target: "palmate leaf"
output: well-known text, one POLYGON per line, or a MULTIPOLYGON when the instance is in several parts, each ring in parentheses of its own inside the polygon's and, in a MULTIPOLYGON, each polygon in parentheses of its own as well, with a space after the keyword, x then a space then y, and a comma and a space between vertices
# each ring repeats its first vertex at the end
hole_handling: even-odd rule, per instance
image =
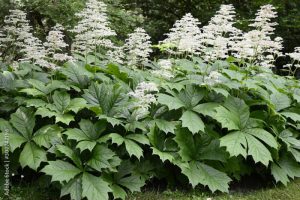
POLYGON ((182 127, 186 127, 187 128, 194 134, 198 133, 200 131, 204 132, 205 126, 202 120, 195 112, 191 111, 187 110, 189 111, 185 111, 180 119, 182 122, 182 127))
POLYGON ((156 155, 164 162, 168 160, 171 162, 174 160, 174 157, 171 153, 167 152, 163 152, 154 147, 151 147, 153 155, 156 155))
POLYGON ((160 119, 155 119, 154 122, 158 128, 166 133, 174 133, 176 127, 176 123, 175 122, 171 122, 166 120, 160 119))
POLYGON ((21 145, 27 141, 27 139, 20 134, 14 129, 13 128, 9 122, 5 120, 1 119, 0 120, 0 146, 4 146, 4 142, 8 139, 4 137, 7 137, 6 134, 10 134, 8 135, 9 139, 9 145, 12 152, 16 150, 15 149, 19 148, 21 145))
POLYGON ((247 142, 243 132, 239 131, 234 131, 221 138, 220 143, 221 146, 225 146, 227 151, 230 153, 230 156, 236 156, 241 155, 246 158, 247 156, 247 152, 246 148, 247 146, 247 142))
POLYGON ((124 199, 122 200, 126 199, 127 194, 125 190, 121 187, 115 184, 114 184, 110 186, 112 190, 114 198, 117 199, 124 199))
POLYGON ((23 168, 27 166, 31 168, 32 169, 37 170, 41 163, 42 162, 47 162, 46 151, 36 145, 35 143, 31 142, 27 142, 24 147, 20 155, 19 161, 21 165, 23 168))
POLYGON ((57 89, 64 89, 68 90, 71 88, 64 83, 64 82, 56 80, 53 80, 46 85, 44 82, 34 79, 29 79, 28 82, 33 88, 29 88, 21 89, 20 92, 22 92, 32 96, 45 96, 49 94, 53 91, 57 89))
POLYGON ((201 184, 205 186, 208 186, 211 191, 214 192, 218 190, 222 192, 228 192, 229 184, 231 180, 226 174, 215 169, 205 164, 200 162, 196 162, 192 161, 193 162, 185 163, 180 163, 179 166, 181 169, 183 174, 187 176, 190 182, 193 187, 198 186, 196 185, 201 184))
POLYGON ((127 95, 123 95, 124 92, 122 87, 120 85, 116 84, 115 85, 109 84, 101 84, 93 83, 88 89, 84 90, 83 98, 91 105, 94 106, 100 106, 103 114, 109 117, 114 117, 114 115, 120 111, 122 103, 126 101, 127 97, 127 95))
POLYGON ((65 92, 55 91, 53 96, 52 99, 53 97, 53 102, 58 112, 63 113, 64 113, 66 109, 70 103, 71 99, 70 100, 70 96, 69 94, 65 92))
POLYGON ((287 118, 289 118, 293 120, 295 122, 300 122, 300 114, 294 112, 290 112, 286 111, 285 112, 281 112, 280 114, 287 118))
POLYGON ((133 155, 139 159, 143 156, 143 150, 138 144, 133 141, 129 139, 125 139, 125 146, 127 151, 130 156, 134 156, 133 155))
POLYGON ((67 182, 74 178, 74 177, 80 173, 81 173, 81 170, 69 163, 64 161, 58 160, 56 161, 48 161, 48 165, 44 167, 44 168, 40 171, 45 173, 48 175, 52 176, 52 180, 53 182, 56 181, 62 182, 67 181, 67 182))
POLYGON ((34 134, 33 140, 38 146, 47 148, 49 149, 51 145, 51 141, 56 138, 58 138, 58 134, 60 134, 62 130, 61 128, 56 125, 47 125, 43 127, 36 132, 34 134))
POLYGON ((68 125, 71 121, 74 121, 74 116, 68 112, 72 111, 76 113, 80 110, 86 107, 86 102, 84 99, 80 98, 71 99, 69 94, 65 92, 57 91, 56 90, 53 96, 53 104, 48 104, 44 107, 39 106, 35 114, 35 115, 39 115, 43 117, 47 117, 52 118, 50 117, 55 117, 55 119, 56 123, 61 122, 68 125))
POLYGON ((80 177, 77 177, 68 182, 67 184, 62 187, 61 192, 61 197, 66 195, 70 194, 71 198, 71 200, 81 200, 82 198, 82 176, 78 176, 80 177))
POLYGON ((184 90, 182 90, 179 92, 169 91, 170 95, 164 94, 159 94, 158 97, 158 102, 164 105, 168 106, 169 110, 175 110, 181 108, 191 109, 197 105, 203 98, 205 94, 205 90, 201 88, 196 87, 192 85, 187 85, 184 90))
POLYGON ((87 162, 87 164, 98 171, 102 172, 102 169, 106 169, 115 170, 114 168, 118 166, 121 162, 121 161, 112 150, 103 145, 97 145, 93 150, 92 154, 92 158, 87 162))
POLYGON ((39 107, 35 113, 35 115, 40 115, 40 116, 45 118, 46 117, 52 118, 50 117, 55 117, 55 123, 61 122, 68 125, 71 121, 74 121, 74 116, 70 114, 66 113, 67 114, 63 114, 53 111, 52 111, 46 108, 42 107, 40 109, 39 107))
POLYGON ((270 96, 271 102, 275 105, 275 109, 278 111, 282 110, 290 106, 291 104, 291 99, 285 94, 279 92, 275 92, 277 93, 274 93, 270 96))
POLYGON ((185 106, 183 102, 180 101, 180 99, 173 97, 169 95, 163 94, 159 94, 157 99, 160 104, 166 105, 169 109, 170 110, 175 110, 181 108, 185 106))
POLYGON ((87 70, 86 70, 84 66, 81 66, 77 63, 72 62, 68 62, 65 68, 61 68, 60 71, 60 72, 66 76, 71 82, 80 87, 85 87, 89 82, 89 78, 90 78, 94 75, 87 70))
POLYGON ((290 130, 286 129, 280 133, 279 138, 285 143, 287 147, 287 151, 288 151, 292 154, 296 161, 300 163, 300 140, 297 139, 290 130))
POLYGON ((82 178, 82 197, 85 197, 89 200, 100 200, 98 199, 108 200, 108 193, 112 191, 107 182, 104 181, 101 177, 97 177, 88 173, 84 172, 82 178))
POLYGON ((216 107, 217 109, 220 105, 219 103, 209 102, 210 103, 206 103, 200 104, 194 107, 193 110, 194 111, 205 116, 209 116, 213 118, 215 117, 216 113, 216 107))
POLYGON ((228 97, 223 106, 216 108, 216 113, 214 117, 214 118, 221 123, 223 128, 227 128, 229 130, 239 130, 244 129, 249 119, 250 113, 249 108, 243 100, 231 96, 229 97, 228 97))
POLYGON ((186 129, 180 129, 176 131, 176 136, 174 139, 178 145, 179 146, 179 150, 178 154, 179 154, 183 161, 204 160, 215 160, 222 161, 222 162, 226 160, 226 153, 224 149, 220 148, 219 144, 218 143, 216 144, 217 141, 212 140, 203 135, 198 134, 194 135, 193 135, 186 129))
POLYGON ((225 108, 226 107, 221 106, 215 109, 217 113, 214 116, 217 121, 221 123, 222 127, 222 128, 226 128, 230 131, 231 130, 238 130, 240 129, 239 125, 239 121, 238 116, 234 115, 236 114, 232 112, 225 108))
POLYGON ((11 115, 11 117, 10 121, 14 128, 19 131, 19 133, 23 135, 25 138, 29 140, 31 137, 35 125, 35 121, 34 112, 30 109, 22 107, 20 107, 16 112, 11 115))
POLYGON ((276 181, 276 182, 280 182, 284 184, 285 186, 288 183, 290 178, 293 179, 296 177, 300 177, 300 164, 295 161, 287 155, 284 155, 279 161, 278 163, 272 163, 271 168, 271 172, 276 181))
POLYGON ((79 157, 75 151, 69 147, 68 146, 59 144, 60 145, 56 145, 56 147, 57 151, 58 151, 64 155, 72 160, 77 167, 81 169, 82 167, 82 163, 79 157))
POLYGON ((248 154, 251 155, 255 162, 260 162, 268 167, 269 161, 272 161, 272 157, 269 151, 262 142, 266 143, 270 147, 277 149, 278 147, 276 139, 268 132, 262 129, 258 128, 254 128, 252 129, 247 129, 240 131, 235 131, 228 134, 220 139, 220 145, 226 147, 226 149, 230 154, 230 156, 236 156, 241 155, 246 158, 248 154))
POLYGON ((101 137, 102 132, 106 130, 105 129, 107 124, 105 121, 98 121, 98 122, 94 124, 90 121, 85 119, 82 119, 79 123, 79 125, 81 129, 76 128, 72 129, 69 129, 63 133, 63 134, 67 136, 69 140, 74 140, 78 142, 76 147, 83 151, 87 149, 91 152, 97 144, 98 143, 106 142, 108 139, 105 140, 106 135, 101 137))

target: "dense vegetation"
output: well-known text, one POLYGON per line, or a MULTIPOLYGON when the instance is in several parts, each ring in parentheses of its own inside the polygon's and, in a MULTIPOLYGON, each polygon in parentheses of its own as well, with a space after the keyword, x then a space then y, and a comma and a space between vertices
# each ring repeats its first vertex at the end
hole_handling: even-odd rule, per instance
POLYGON ((51 177, 50 183, 61 190, 61 195, 76 200, 84 199, 93 200, 115 198, 125 199, 128 192, 140 191, 147 184, 165 183, 168 188, 204 186, 212 192, 228 192, 232 182, 240 180, 243 176, 258 173, 286 186, 290 180, 300 176, 300 83, 294 76, 300 66, 300 49, 296 48, 294 53, 283 54, 282 38, 274 36, 276 12, 272 5, 263 5, 258 11, 247 32, 236 27, 235 11, 233 5, 222 5, 206 26, 199 28, 200 22, 189 13, 176 22, 165 38, 156 45, 151 44, 150 37, 143 28, 136 28, 122 44, 116 40, 118 32, 114 30, 109 22, 110 12, 104 3, 96 0, 89 0, 76 15, 78 19, 71 28, 57 24, 51 29, 43 42, 39 37, 40 31, 34 32, 25 12, 21 10, 10 10, 0 31, 1 66, 0 71, 0 145, 5 152, 7 133, 9 138, 11 170, 24 171, 30 176, 51 177), (287 56, 292 62, 284 66, 290 76, 279 76, 272 72, 276 58, 287 56), (158 59, 149 57, 154 47, 161 51, 158 59), (71 43, 65 43, 63 34, 66 30, 70 33, 71 43))

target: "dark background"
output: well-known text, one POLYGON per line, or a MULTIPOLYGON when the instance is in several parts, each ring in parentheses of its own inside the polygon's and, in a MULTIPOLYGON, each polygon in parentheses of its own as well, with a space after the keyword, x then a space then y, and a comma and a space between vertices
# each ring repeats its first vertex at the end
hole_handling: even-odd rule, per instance
MULTIPOLYGON (((254 18, 257 11, 261 5, 270 4, 274 5, 278 12, 278 17, 277 21, 279 24, 276 30, 276 36, 280 36, 284 38, 284 52, 292 52, 295 46, 300 46, 300 0, 103 0, 108 6, 109 14, 112 26, 117 32, 118 36, 114 41, 121 41, 125 39, 127 34, 133 31, 134 28, 141 26, 150 34, 154 43, 156 43, 164 38, 164 34, 170 29, 176 20, 180 18, 189 11, 195 17, 199 19, 203 26, 206 24, 219 8, 221 4, 233 4, 236 9, 237 15, 237 21, 236 26, 245 31, 249 30, 248 26, 249 20, 254 18)), ((46 35, 50 27, 57 23, 61 23, 66 27, 71 29, 78 20, 74 14, 84 8, 85 0, 21 0, 24 5, 22 9, 26 11, 31 22, 41 39, 46 35)), ((0 27, 2 26, 4 17, 13 6, 9 2, 9 0, 0 0, 0 27)), ((66 33, 70 41, 72 37, 71 33, 66 33)))

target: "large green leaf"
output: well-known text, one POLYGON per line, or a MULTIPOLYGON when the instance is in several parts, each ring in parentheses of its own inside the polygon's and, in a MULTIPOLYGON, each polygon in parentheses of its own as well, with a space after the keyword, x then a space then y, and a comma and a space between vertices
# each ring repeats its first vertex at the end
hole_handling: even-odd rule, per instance
POLYGON ((241 155, 246 158, 248 154, 251 155, 255 162, 260 162, 266 166, 268 166, 269 161, 272 161, 272 157, 270 152, 265 146, 262 142, 266 143, 269 146, 277 149, 278 147, 276 140, 270 133, 262 129, 258 128, 254 128, 250 129, 246 129, 242 131, 235 131, 228 134, 220 139, 220 145, 226 147, 227 151, 229 152, 231 156, 236 156, 241 155))
POLYGON ((210 160, 216 160, 224 162, 226 159, 226 153, 224 149, 220 148, 218 141, 211 140, 210 138, 204 135, 198 135, 200 134, 193 135, 186 129, 180 129, 176 131, 176 135, 175 140, 179 147, 179 152, 178 152, 181 157, 183 161, 189 161, 210 160))
POLYGON ((290 106, 291 104, 291 100, 287 95, 282 93, 276 92, 277 93, 273 93, 270 97, 271 101, 275 106, 275 109, 278 111, 282 110, 290 106))
POLYGON ((279 161, 276 165, 276 163, 272 163, 271 168, 271 172, 277 182, 282 182, 285 186, 288 183, 290 178, 293 179, 296 177, 300 177, 300 164, 293 160, 289 157, 286 155, 284 155, 279 161))
POLYGON ((6 145, 6 140, 9 144, 10 148, 12 152, 16 149, 20 147, 21 145, 27 141, 27 140, 24 136, 19 134, 11 125, 8 121, 1 119, 0 120, 0 147, 6 145))
POLYGON ((13 126, 28 140, 31 138, 35 124, 35 121, 34 112, 30 109, 22 107, 20 107, 16 112, 11 115, 11 119, 10 121, 13 126))
POLYGON ((36 132, 34 134, 33 141, 38 145, 41 147, 43 147, 50 148, 51 144, 54 139, 58 138, 58 136, 61 132, 62 129, 56 125, 48 125, 43 127, 36 132))
POLYGON ((154 121, 156 125, 158 128, 166 133, 174 133, 176 126, 175 128, 175 124, 176 123, 165 120, 161 119, 155 119, 155 121, 154 121))
POLYGON ((120 85, 102 84, 93 83, 88 89, 84 90, 85 92, 83 96, 88 103, 89 104, 93 106, 100 106, 104 114, 109 117, 112 117, 122 109, 122 102, 123 102, 128 98, 123 96, 123 90, 121 86, 120 85))
POLYGON ((287 112, 281 112, 280 114, 286 117, 286 118, 290 118, 291 119, 295 122, 300 122, 300 114, 292 112, 291 112, 285 111, 287 112))
POLYGON ((63 74, 68 77, 69 80, 73 83, 80 87, 85 87, 89 82, 89 78, 93 77, 92 76, 92 72, 91 74, 88 70, 86 70, 84 66, 81 66, 77 63, 72 62, 68 62, 65 68, 61 68, 60 71, 63 74))
POLYGON ((192 162, 188 163, 180 164, 179 166, 181 169, 183 174, 185 174, 188 178, 193 187, 198 186, 196 185, 201 184, 205 186, 208 186, 211 191, 214 192, 218 190, 222 192, 228 192, 229 184, 231 180, 226 174, 215 169, 203 163, 199 162, 192 162))
POLYGON ((112 169, 112 170, 121 163, 121 161, 112 150, 103 145, 97 145, 93 150, 92 154, 92 158, 87 162, 87 164, 98 171, 102 172, 102 169, 112 169), (115 162, 112 162, 113 161, 115 162))
POLYGON ((81 170, 69 163, 64 161, 58 160, 54 161, 48 161, 48 165, 44 167, 41 171, 47 174, 48 175, 52 176, 52 181, 57 181, 62 182, 67 181, 67 182, 74 178, 74 177, 80 173, 81 173, 81 170))
POLYGON ((139 159, 143 156, 143 149, 135 142, 129 139, 126 139, 125 142, 125 146, 127 151, 130 156, 134 156, 133 155, 139 159))
POLYGON ((227 150, 230 154, 230 156, 236 156, 241 155, 246 158, 247 154, 247 149, 246 151, 247 146, 247 142, 243 132, 239 131, 234 131, 236 132, 232 132, 221 138, 220 143, 221 146, 225 146, 227 150))
POLYGON ((30 167, 32 169, 37 170, 41 163, 42 162, 47 162, 46 151, 36 145, 35 143, 31 142, 27 142, 22 151, 19 159, 20 163, 23 168, 26 166, 30 167))
POLYGON ((88 173, 84 172, 82 178, 82 197, 86 197, 89 200, 108 200, 109 198, 108 193, 112 191, 107 182, 104 181, 101 177, 97 177, 88 173))
POLYGON ((198 113, 203 115, 213 117, 213 119, 216 113, 216 107, 217 109, 220 105, 219 103, 209 102, 210 103, 206 103, 200 104, 194 107, 193 110, 194 111, 198 113))
POLYGON ((65 185, 62 187, 61 192, 61 197, 66 195, 70 194, 72 200, 81 200, 82 198, 82 178, 80 177, 76 177, 70 181, 65 185))
POLYGON ((157 99, 160 104, 166 105, 169 109, 170 110, 175 110, 180 108, 185 107, 185 104, 179 99, 175 97, 173 97, 169 95, 163 94, 159 94, 157 99))
POLYGON ((199 132, 200 131, 204 132, 205 126, 202 120, 195 112, 191 111, 187 110, 189 111, 185 111, 180 119, 182 122, 182 127, 186 127, 187 128, 194 134, 199 132))
POLYGON ((266 166, 268 166, 270 160, 271 161, 272 161, 272 157, 271 154, 267 148, 261 142, 251 135, 247 134, 245 136, 247 141, 248 147, 248 155, 251 155, 256 163, 259 162, 260 162, 266 166))
POLYGON ((70 103, 71 99, 70 100, 70 96, 69 94, 65 92, 55 91, 53 96, 52 99, 53 97, 53 102, 56 107, 57 111, 61 113, 64 113, 66 109, 70 103))

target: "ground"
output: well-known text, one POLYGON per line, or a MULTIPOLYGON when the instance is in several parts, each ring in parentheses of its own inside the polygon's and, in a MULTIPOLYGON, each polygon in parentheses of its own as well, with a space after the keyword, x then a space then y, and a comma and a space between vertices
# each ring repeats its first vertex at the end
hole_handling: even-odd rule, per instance
MULTIPOLYGON (((275 186, 271 188, 257 190, 253 190, 245 192, 238 192, 234 191, 229 194, 222 194, 210 195, 197 190, 193 192, 166 191, 162 193, 159 193, 155 191, 148 191, 143 193, 133 194, 129 196, 128 200, 300 200, 300 178, 290 183, 287 187, 281 186, 275 186)), ((49 190, 43 190, 39 188, 34 185, 25 185, 21 184, 12 188, 11 193, 11 199, 16 200, 58 200, 57 192, 49 190)), ((0 198, 0 200, 5 200, 5 198, 0 198)))

